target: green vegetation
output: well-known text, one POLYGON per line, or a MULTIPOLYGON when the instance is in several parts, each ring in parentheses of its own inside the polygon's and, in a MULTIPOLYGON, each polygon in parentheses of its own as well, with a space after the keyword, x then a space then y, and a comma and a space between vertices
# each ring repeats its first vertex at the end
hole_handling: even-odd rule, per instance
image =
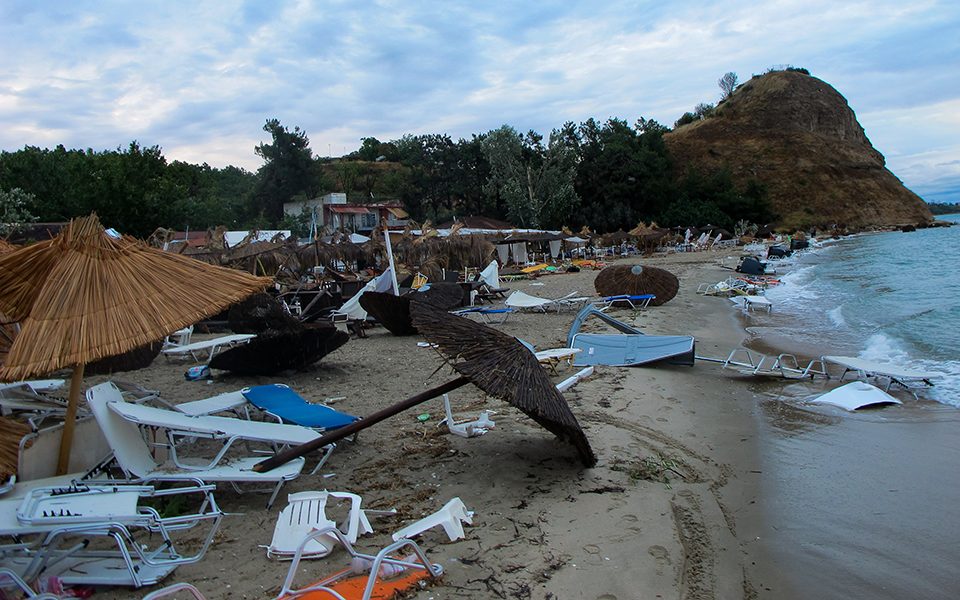
MULTIPOLYGON (((26 148, 0 154, 0 205, 4 222, 60 222, 95 210, 106 224, 142 238, 158 227, 200 229, 223 225, 231 228, 287 226, 302 233, 307 229, 305 219, 284 217, 282 203, 343 191, 351 201, 399 200, 415 220, 443 221, 458 215, 485 215, 528 227, 552 228, 589 226, 599 232, 629 229, 641 221, 683 226, 711 223, 730 229, 737 221, 768 222, 771 217, 764 187, 754 181, 734 181, 729 171, 674 173, 663 137, 668 128, 642 117, 632 126, 620 119, 565 124, 545 137, 532 130, 523 135, 508 125, 457 142, 443 134, 409 135, 387 142, 364 137, 358 150, 342 158, 315 157, 306 132, 297 127, 289 129, 275 119, 266 120, 264 130, 271 138, 253 150, 264 162, 255 174, 235 167, 215 168, 176 161, 168 163, 158 146, 143 148, 135 140, 126 148, 107 151, 26 148)), ((715 110, 712 104, 699 104, 690 118, 705 119, 715 110)))
POLYGON ((928 207, 933 215, 942 215, 947 214, 960 213, 960 204, 954 203, 928 203, 928 207))

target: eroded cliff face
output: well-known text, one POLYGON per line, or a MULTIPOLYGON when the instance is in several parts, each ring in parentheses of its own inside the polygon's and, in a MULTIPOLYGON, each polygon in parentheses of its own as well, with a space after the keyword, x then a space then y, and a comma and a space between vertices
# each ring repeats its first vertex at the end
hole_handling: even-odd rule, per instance
POLYGON ((782 71, 770 73, 751 80, 738 88, 730 98, 718 106, 714 116, 679 128, 664 137, 680 175, 690 166, 705 171, 727 166, 739 184, 752 177, 766 184, 779 223, 786 228, 840 225, 853 228, 927 222, 933 218, 926 204, 885 167, 884 158, 871 144, 844 97, 823 81, 802 73, 782 71))

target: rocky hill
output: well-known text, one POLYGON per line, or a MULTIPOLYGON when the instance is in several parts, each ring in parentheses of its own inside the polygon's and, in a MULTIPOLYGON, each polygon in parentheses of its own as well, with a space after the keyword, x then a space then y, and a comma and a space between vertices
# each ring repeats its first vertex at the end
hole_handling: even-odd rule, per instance
POLYGON ((826 82, 800 72, 778 71, 754 78, 739 87, 731 97, 718 106, 713 116, 678 128, 664 137, 680 174, 690 165, 705 171, 727 166, 740 184, 751 176, 765 183, 780 225, 789 228, 838 224, 853 228, 926 222, 933 218, 926 204, 885 167, 884 157, 871 145, 845 98, 826 82))

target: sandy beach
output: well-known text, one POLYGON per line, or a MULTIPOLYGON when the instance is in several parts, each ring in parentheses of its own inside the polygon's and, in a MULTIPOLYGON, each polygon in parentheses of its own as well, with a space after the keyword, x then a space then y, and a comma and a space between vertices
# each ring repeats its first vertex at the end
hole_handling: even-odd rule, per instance
MULTIPOLYGON (((437 399, 364 431, 355 443, 342 443, 321 473, 303 476, 287 485, 273 509, 264 510, 266 495, 219 490, 218 501, 228 513, 214 546, 200 563, 180 567, 168 581, 192 582, 209 598, 268 598, 277 594, 288 565, 267 559, 260 545, 267 544, 287 493, 322 489, 360 493, 367 508, 398 509, 397 516, 373 520, 374 533, 359 540, 360 550, 375 551, 389 542, 389 534, 458 496, 476 515, 463 540, 450 543, 441 530, 431 530, 418 539, 428 555, 446 569, 441 583, 417 594, 417 598, 686 598, 690 599, 776 597, 780 579, 753 554, 762 516, 758 506, 760 463, 756 445, 755 396, 749 384, 725 374, 715 365, 698 362, 696 367, 602 368, 565 395, 600 460, 595 468, 583 469, 573 450, 512 407, 469 386, 451 393, 455 414, 462 418, 486 409, 495 411, 496 429, 479 438, 464 439, 449 435, 441 425, 442 403, 437 399)), ((453 377, 434 350, 416 347, 420 337, 395 337, 378 327, 325 358, 314 370, 273 378, 239 378, 222 372, 210 383, 184 381, 185 364, 158 358, 148 369, 124 374, 124 378, 158 390, 170 402, 194 400, 249 385, 283 381, 314 402, 334 398, 333 407, 361 416, 453 377)), ((701 253, 625 260, 666 267, 682 280, 679 295, 663 306, 637 312, 617 308, 614 315, 653 333, 689 333, 696 337, 698 355, 721 356, 740 343, 743 332, 729 303, 694 293, 699 282, 721 280, 729 274, 714 265, 719 254, 701 253)), ((541 348, 563 347, 573 313, 516 314, 497 327, 541 348)), ((558 297, 573 290, 592 296, 595 270, 508 283, 509 287, 544 297, 558 297)), ((335 553, 328 558, 304 563, 303 584, 343 567, 343 554, 335 553)), ((97 595, 106 598, 131 597, 132 591, 108 591, 97 595)), ((558 380, 574 371, 562 368, 558 380)))

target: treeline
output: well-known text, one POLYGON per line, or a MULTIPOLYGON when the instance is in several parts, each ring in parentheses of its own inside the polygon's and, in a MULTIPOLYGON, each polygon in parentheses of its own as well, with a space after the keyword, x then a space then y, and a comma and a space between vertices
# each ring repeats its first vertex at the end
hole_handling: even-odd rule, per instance
POLYGON ((589 226, 599 232, 633 228, 638 222, 655 220, 662 225, 699 225, 711 223, 731 229, 741 219, 763 224, 773 219, 763 186, 755 181, 735 182, 728 171, 674 173, 663 135, 669 130, 652 120, 640 119, 632 125, 620 119, 566 124, 545 137, 533 131, 521 133, 508 126, 455 141, 449 135, 409 135, 387 142, 365 137, 359 149, 340 159, 313 156, 306 133, 298 128, 288 129, 273 118, 263 126, 271 139, 253 149, 265 162, 255 174, 233 166, 220 169, 177 161, 167 162, 158 146, 143 148, 135 141, 126 148, 107 151, 26 148, 0 154, 0 195, 17 191, 27 213, 40 222, 61 221, 96 210, 104 222, 137 236, 148 236, 156 227, 201 229, 221 225, 236 228, 285 226, 297 228, 298 222, 283 215, 282 204, 293 199, 312 198, 332 191, 346 192, 352 202, 400 200, 415 220, 440 222, 455 216, 480 215, 503 219, 521 226, 551 228, 589 226))
POLYGON ((960 212, 960 204, 954 203, 943 203, 929 202, 928 207, 933 215, 938 215, 951 214, 960 212))

